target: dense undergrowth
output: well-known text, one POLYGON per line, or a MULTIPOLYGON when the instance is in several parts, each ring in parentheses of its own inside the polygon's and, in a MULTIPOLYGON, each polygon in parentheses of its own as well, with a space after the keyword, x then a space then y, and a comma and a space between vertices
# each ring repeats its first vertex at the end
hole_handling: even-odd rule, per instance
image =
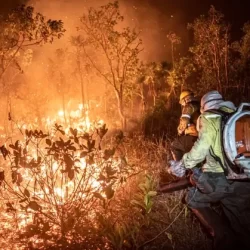
POLYGON ((103 139, 108 129, 104 126, 90 133, 81 133, 75 129, 70 129, 68 135, 61 126, 56 125, 52 133, 45 133, 41 131, 26 130, 20 139, 8 145, 3 151, 1 183, 1 229, 0 233, 2 249, 128 249, 209 249, 210 242, 203 233, 198 222, 183 203, 184 191, 168 194, 157 195, 156 190, 160 181, 170 181, 174 178, 163 172, 169 159, 168 143, 165 139, 153 142, 140 135, 127 137, 120 133, 108 139, 103 139))

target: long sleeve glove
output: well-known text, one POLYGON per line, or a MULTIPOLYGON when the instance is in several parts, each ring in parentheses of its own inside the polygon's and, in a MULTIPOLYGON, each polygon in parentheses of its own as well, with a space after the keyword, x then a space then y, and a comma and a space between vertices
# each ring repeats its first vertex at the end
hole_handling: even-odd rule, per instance
POLYGON ((172 160, 168 163, 170 163, 170 167, 168 168, 168 172, 171 174, 175 175, 177 177, 183 177, 185 175, 186 169, 182 160, 178 161, 174 161, 172 160))

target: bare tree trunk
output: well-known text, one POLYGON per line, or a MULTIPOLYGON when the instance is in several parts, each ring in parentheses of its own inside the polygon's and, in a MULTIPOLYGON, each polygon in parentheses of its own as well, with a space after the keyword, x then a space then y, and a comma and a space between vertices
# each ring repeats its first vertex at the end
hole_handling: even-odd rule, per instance
POLYGON ((118 112, 119 116, 120 116, 122 128, 124 130, 126 130, 126 119, 124 113, 124 109, 123 105, 122 94, 118 92, 120 91, 116 90, 115 89, 116 98, 117 96, 118 112))
POLYGON ((85 114, 84 106, 85 104, 85 88, 84 84, 85 86, 83 79, 81 65, 80 58, 78 55, 77 63, 80 79, 81 91, 82 107, 82 118, 85 114))
POLYGON ((131 97, 130 104, 130 116, 133 117, 134 113, 134 104, 133 97, 131 97))
POLYGON ((67 125, 66 112, 65 96, 64 89, 65 88, 64 83, 64 78, 62 73, 60 73, 60 79, 62 94, 62 99, 63 111, 64 121, 65 125, 67 125))
POLYGON ((107 86, 108 86, 106 82, 105 86, 105 90, 104 103, 104 108, 105 118, 107 118, 107 86))
POLYGON ((40 112, 39 107, 38 108, 37 106, 35 111, 37 116, 39 128, 40 126, 42 129, 42 124, 43 126, 42 121, 42 117, 40 112))
POLYGON ((63 91, 62 95, 63 107, 64 121, 66 126, 67 124, 66 114, 65 103, 65 95, 63 91))
POLYGON ((84 115, 84 110, 85 100, 84 89, 84 85, 82 75, 80 71, 80 77, 81 91, 82 105, 82 118, 84 115))
POLYGON ((156 96, 157 96, 155 88, 155 83, 156 82, 152 81, 153 91, 152 89, 153 95, 153 105, 155 108, 156 104, 156 96))
POLYGON ((216 78, 218 86, 218 91, 221 92, 222 90, 220 75, 220 68, 219 61, 216 48, 214 44, 214 65, 215 69, 214 67, 216 74, 216 78))
POLYGON ((90 84, 89 76, 87 72, 87 83, 88 84, 84 83, 84 88, 85 98, 85 102, 88 106, 89 108, 89 100, 90 102, 89 97, 89 93, 88 89, 90 89, 88 87, 90 84))
POLYGON ((87 66, 85 66, 86 73, 87 83, 88 84, 84 83, 85 102, 86 102, 88 106, 89 108, 89 89, 90 83, 89 74, 90 76, 89 67, 87 66))
POLYGON ((175 65, 174 56, 174 43, 175 42, 171 41, 171 50, 172 56, 172 60, 173 70, 175 65))
POLYGON ((141 107, 142 115, 144 115, 146 109, 146 105, 144 93, 144 88, 143 90, 144 85, 142 81, 140 90, 141 102, 141 107))

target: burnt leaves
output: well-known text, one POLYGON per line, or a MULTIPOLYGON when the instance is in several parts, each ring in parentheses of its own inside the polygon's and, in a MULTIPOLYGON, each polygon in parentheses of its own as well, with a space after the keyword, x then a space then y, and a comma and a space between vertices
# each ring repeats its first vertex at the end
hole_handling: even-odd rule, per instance
POLYGON ((5 174, 4 170, 0 170, 0 187, 5 180, 5 174))
POLYGON ((41 206, 35 201, 30 201, 27 207, 35 211, 37 211, 41 210, 41 206))
POLYGON ((57 124, 57 122, 54 126, 55 132, 59 132, 63 135, 65 135, 65 131, 64 131, 62 126, 57 124))
POLYGON ((6 212, 12 212, 16 211, 16 210, 13 205, 13 203, 9 202, 7 202, 6 205, 7 209, 6 207, 6 212))
POLYGON ((0 151, 2 154, 5 160, 6 160, 6 158, 9 154, 9 152, 4 145, 0 147, 0 151))
POLYGON ((105 136, 108 131, 107 127, 106 129, 106 124, 104 124, 99 128, 97 129, 97 133, 100 137, 101 140, 104 136, 105 136))
MULTIPOLYGON (((100 174, 98 180, 101 183, 102 187, 101 193, 95 193, 95 197, 100 199, 103 201, 105 201, 105 198, 100 194, 103 193, 104 193, 107 200, 109 200, 112 198, 113 198, 115 191, 113 187, 113 186, 118 178, 117 175, 117 170, 114 169, 111 164, 107 164, 104 169, 100 174)), ((104 202, 103 205, 105 206, 106 203, 104 202)))
POLYGON ((25 188, 24 193, 24 194, 28 199, 30 197, 30 193, 27 188, 26 190, 25 188))
POLYGON ((75 168, 75 162, 79 160, 74 157, 74 155, 77 150, 75 146, 73 141, 71 139, 67 140, 62 139, 60 136, 59 140, 56 140, 52 142, 51 139, 46 139, 46 143, 49 147, 46 147, 47 151, 47 154, 53 156, 55 160, 61 163, 64 167, 61 171, 62 173, 66 173, 71 181, 74 177, 75 173, 74 174, 75 168))
POLYGON ((27 147, 31 139, 31 138, 42 139, 48 136, 42 133, 44 132, 35 130, 36 131, 30 131, 26 130, 25 132, 26 136, 26 140, 25 143, 21 143, 18 139, 14 144, 10 144, 9 147, 8 155, 10 156, 11 160, 11 170, 12 184, 16 183, 19 187, 23 180, 23 178, 19 170, 23 168, 37 169, 40 167, 41 163, 42 160, 40 156, 39 156, 35 159, 31 157, 27 158, 28 154, 27 147))
POLYGON ((23 178, 21 174, 16 171, 18 170, 12 170, 12 175, 11 173, 12 181, 13 185, 15 182, 19 187, 20 185, 23 180, 23 178))
POLYGON ((47 137, 48 135, 49 134, 44 134, 42 130, 33 130, 35 131, 31 130, 25 130, 25 134, 28 139, 32 138, 33 137, 37 138, 38 139, 42 139, 47 137))
POLYGON ((96 130, 92 133, 81 133, 76 129, 70 128, 68 136, 61 125, 55 124, 53 134, 45 133, 40 130, 26 130, 24 143, 21 140, 9 145, 9 158, 11 159, 12 183, 18 186, 16 194, 19 202, 14 204, 10 203, 6 204, 8 212, 12 212, 20 210, 26 212, 33 213, 34 216, 38 215, 42 218, 44 223, 33 224, 27 226, 27 231, 30 227, 30 235, 35 233, 40 235, 50 230, 50 224, 54 224, 57 216, 64 218, 58 223, 65 231, 73 229, 77 222, 77 215, 71 211, 66 215, 64 208, 65 204, 69 204, 72 208, 81 210, 85 200, 85 196, 80 198, 77 193, 72 195, 68 190, 64 193, 69 192, 64 204, 60 206, 56 203, 65 201, 56 193, 54 183, 54 176, 57 178, 52 169, 54 163, 57 167, 56 173, 62 181, 68 182, 72 181, 75 190, 82 192, 88 197, 89 201, 93 202, 99 206, 104 208, 108 206, 115 193, 120 177, 120 171, 113 165, 115 152, 117 147, 111 147, 101 151, 101 142, 108 129, 104 126, 96 130), (24 175, 26 170, 33 174, 28 177, 33 178, 30 182, 24 175), (52 208, 57 205, 56 209, 52 209, 48 212, 48 206, 52 208), (82 180, 83 186, 78 185, 81 178, 82 180), (35 148, 35 155, 30 151, 35 148), (83 166, 79 165, 83 161, 83 166), (43 168, 46 172, 41 172, 43 168), (40 191, 39 195, 35 194, 40 191), (48 200, 45 196, 49 196, 48 200), (75 197, 76 200, 70 198, 75 197), (60 215, 56 215, 57 211, 60 215), (93 188, 92 183, 95 185, 93 188))

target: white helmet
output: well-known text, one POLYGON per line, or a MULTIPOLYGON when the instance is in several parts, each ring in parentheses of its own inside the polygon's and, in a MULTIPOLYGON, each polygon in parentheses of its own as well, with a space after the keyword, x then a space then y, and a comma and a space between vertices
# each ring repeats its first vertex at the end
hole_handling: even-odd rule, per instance
POLYGON ((220 103, 224 101, 221 94, 217 91, 211 91, 207 93, 201 98, 201 113, 203 113, 205 111, 209 109, 216 104, 220 103))

